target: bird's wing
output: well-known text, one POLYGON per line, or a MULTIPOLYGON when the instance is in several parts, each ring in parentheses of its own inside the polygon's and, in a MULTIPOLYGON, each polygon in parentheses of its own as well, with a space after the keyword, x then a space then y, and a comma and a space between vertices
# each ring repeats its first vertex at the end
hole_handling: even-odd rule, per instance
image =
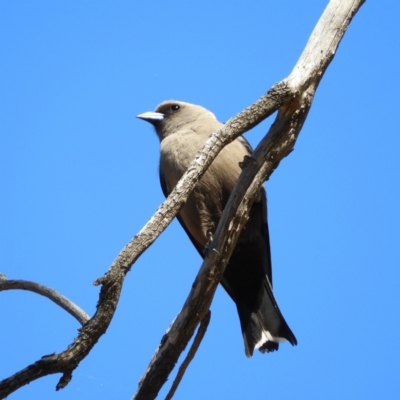
MULTIPOLYGON (((263 227, 262 232, 265 242, 267 246, 268 259, 268 263, 264 263, 264 271, 268 278, 270 284, 272 287, 272 270, 271 263, 270 244, 269 231, 267 219, 267 202, 266 191, 262 186, 261 190, 262 200, 258 204, 254 204, 249 214, 255 214, 254 217, 259 218, 266 221, 263 227)), ((246 148, 246 150, 250 156, 253 151, 252 147, 244 136, 240 136, 236 139, 246 148)))
MULTIPOLYGON (((272 270, 271 265, 270 246, 269 237, 268 224, 266 221, 263 231, 263 235, 268 248, 268 255, 269 261, 264 267, 265 273, 271 285, 272 285, 272 270)), ((189 238, 201 257, 204 258, 204 248, 194 237, 187 228, 184 222, 179 213, 178 213, 176 217, 189 238)), ((257 206, 252 208, 253 213, 258 213, 261 220, 266 220, 266 193, 264 188, 261 189, 262 194, 262 198, 261 202, 257 206)), ((170 192, 167 187, 166 181, 160 169, 159 174, 161 188, 163 193, 166 198, 169 196, 170 192)), ((236 139, 242 144, 249 156, 253 151, 252 147, 244 136, 240 136, 236 139)), ((232 292, 230 289, 228 284, 223 280, 221 282, 225 289, 230 295, 232 298, 232 292)))
POLYGON ((237 139, 245 148, 248 153, 248 155, 251 155, 253 151, 253 149, 249 142, 247 140, 244 136, 239 136, 237 139))

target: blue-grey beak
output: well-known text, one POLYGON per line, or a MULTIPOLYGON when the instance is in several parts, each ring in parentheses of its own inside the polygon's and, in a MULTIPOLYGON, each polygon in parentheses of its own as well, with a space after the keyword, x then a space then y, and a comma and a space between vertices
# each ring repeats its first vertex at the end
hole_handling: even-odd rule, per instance
POLYGON ((141 119, 148 122, 152 124, 154 124, 163 120, 164 118, 164 114, 156 112, 145 112, 145 113, 137 115, 137 118, 141 119))

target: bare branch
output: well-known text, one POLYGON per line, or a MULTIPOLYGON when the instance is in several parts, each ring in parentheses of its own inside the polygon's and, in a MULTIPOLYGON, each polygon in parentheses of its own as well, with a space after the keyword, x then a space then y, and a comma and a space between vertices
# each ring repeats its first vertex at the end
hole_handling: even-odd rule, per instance
POLYGON ((180 367, 176 377, 171 387, 171 388, 166 397, 165 400, 171 400, 182 379, 187 368, 194 357, 201 342, 207 330, 210 320, 211 316, 211 312, 209 309, 204 317, 201 321, 198 331, 191 347, 185 359, 180 367))
POLYGON ((15 289, 26 290, 39 294, 48 298, 58 305, 78 320, 82 325, 86 323, 90 318, 83 310, 67 298, 60 293, 53 289, 43 285, 34 282, 23 280, 9 280, 0 278, 0 291, 7 290, 15 289))
POLYGON ((279 109, 278 116, 270 131, 269 135, 256 150, 256 161, 245 168, 221 220, 212 244, 220 254, 211 251, 211 257, 205 260, 182 311, 164 336, 146 372, 140 381, 136 399, 153 399, 162 386, 200 321, 208 310, 216 288, 240 230, 246 220, 252 197, 263 180, 270 175, 281 159, 291 151, 309 109, 315 90, 352 18, 364 1, 335 0, 330 2, 313 33, 307 46, 295 68, 288 78, 275 85, 261 98, 229 121, 219 130, 211 135, 171 194, 146 225, 126 246, 117 257, 106 274, 94 283, 102 285, 96 313, 82 328, 78 336, 64 352, 44 357, 0 383, 0 398, 4 398, 14 391, 34 380, 52 373, 63 373, 56 389, 64 388, 71 379, 73 371, 106 331, 115 312, 125 276, 139 256, 151 245, 177 214, 198 181, 222 148, 241 134, 252 128, 279 109), (246 196, 239 209, 240 214, 231 223, 227 220, 235 214, 234 208, 239 205, 245 192, 246 196), (247 189, 253 176, 257 181, 247 189), (225 231, 227 238, 223 237, 225 231))
POLYGON ((154 399, 168 376, 193 333, 198 323, 209 308, 217 286, 222 276, 241 229, 246 222, 251 205, 263 181, 269 177, 282 159, 291 152, 311 106, 316 89, 336 50, 352 18, 364 2, 363 0, 355 1, 336 0, 330 2, 313 32, 304 52, 289 77, 273 87, 283 87, 284 99, 277 117, 266 136, 260 143, 253 154, 255 162, 246 164, 220 220, 211 247, 215 249, 203 263, 183 308, 163 338, 139 384, 139 388, 134 397, 135 400, 154 399))
POLYGON ((44 357, 8 378, 0 382, 0 398, 5 397, 19 388, 41 377, 55 373, 64 373, 56 387, 57 390, 65 387, 71 379, 72 372, 87 355, 100 338, 106 331, 114 314, 119 298, 125 276, 133 264, 140 256, 156 239, 165 229, 180 210, 198 181, 223 147, 240 135, 255 126, 278 109, 289 94, 284 85, 276 84, 264 96, 230 120, 220 129, 211 135, 171 194, 141 231, 127 244, 114 261, 105 275, 94 282, 95 285, 102 285, 96 312, 92 318, 84 325, 72 344, 63 352, 44 357))

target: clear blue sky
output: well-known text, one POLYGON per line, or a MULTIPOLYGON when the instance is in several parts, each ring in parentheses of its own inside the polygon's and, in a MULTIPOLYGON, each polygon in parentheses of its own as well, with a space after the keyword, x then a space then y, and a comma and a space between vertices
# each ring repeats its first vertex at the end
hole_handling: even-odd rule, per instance
MULTIPOLYGON (((0 2, 0 227, 0 270, 10 279, 31 279, 59 290, 92 316, 100 290, 91 283, 104 273, 123 246, 141 229, 164 199, 158 181, 158 140, 150 126, 134 116, 154 109, 159 102, 172 98, 206 106, 223 122, 259 98, 271 85, 289 75, 328 1, 176 1, 172 2, 92 1, 5 1, 0 2)), ((175 399, 396 399, 400 391, 400 289, 399 191, 400 187, 399 82, 400 56, 399 1, 367 1, 351 24, 319 88, 310 113, 293 153, 281 163, 267 184, 275 293, 282 310, 299 341, 297 348, 284 343, 278 352, 246 359, 235 306, 220 287, 214 300, 210 328, 176 395, 175 399)), ((201 261, 177 222, 173 222, 151 248, 138 260, 127 277, 116 314, 106 334, 74 372, 72 382, 60 393, 53 390, 61 375, 52 375, 34 382, 11 395, 9 399, 130 399, 161 337, 184 303, 201 261)), ((78 322, 44 297, 21 291, 0 292, 1 323, 0 328, 1 353, 0 380, 47 354, 64 350, 77 334, 78 322)), ((271 124, 271 118, 245 136, 255 146, 271 124)), ((165 397, 171 379, 159 397, 165 397)))

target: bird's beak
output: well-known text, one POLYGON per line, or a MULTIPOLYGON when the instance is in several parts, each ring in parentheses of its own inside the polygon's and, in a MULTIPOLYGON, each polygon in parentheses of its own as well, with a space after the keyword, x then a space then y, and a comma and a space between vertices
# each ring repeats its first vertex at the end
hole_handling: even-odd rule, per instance
POLYGON ((164 118, 164 114, 156 112, 145 112, 145 113, 137 115, 137 118, 141 119, 148 122, 152 124, 154 124, 163 120, 164 118))

